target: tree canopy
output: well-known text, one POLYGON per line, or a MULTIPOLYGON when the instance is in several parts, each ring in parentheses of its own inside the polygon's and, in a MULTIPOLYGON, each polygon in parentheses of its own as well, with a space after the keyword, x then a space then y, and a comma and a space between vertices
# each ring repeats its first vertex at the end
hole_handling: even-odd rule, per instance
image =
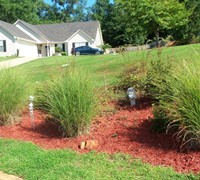
POLYGON ((24 1, 18 0, 0 0, 0 19, 4 21, 12 23, 16 21, 17 19, 21 19, 28 22, 33 23, 39 23, 40 19, 40 14, 44 12, 48 5, 46 4, 41 0, 22 0, 24 1))
POLYGON ((168 33, 172 30, 176 30, 178 28, 182 27, 188 23, 189 12, 186 9, 184 3, 181 3, 176 0, 128 0, 130 1, 122 0, 117 0, 118 5, 119 3, 119 7, 121 10, 121 14, 126 21, 127 23, 126 28, 126 32, 130 32, 126 35, 136 34, 137 38, 139 38, 140 42, 144 41, 144 36, 146 39, 148 36, 152 36, 153 33, 157 40, 160 36, 160 32, 164 33, 168 33))
MULTIPOLYGON (((72 21, 76 20, 77 21, 85 20, 85 15, 84 11, 86 6, 87 0, 52 0, 53 4, 53 8, 55 13, 54 20, 57 20, 59 16, 60 21, 65 22, 72 21)), ((51 12, 50 10, 49 12, 51 12)))

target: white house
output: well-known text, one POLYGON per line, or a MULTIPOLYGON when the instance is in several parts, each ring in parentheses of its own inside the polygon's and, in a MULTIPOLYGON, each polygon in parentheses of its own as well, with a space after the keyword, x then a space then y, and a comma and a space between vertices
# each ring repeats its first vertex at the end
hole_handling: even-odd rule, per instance
POLYGON ((55 52, 55 47, 61 47, 62 51, 68 53, 66 54, 71 55, 71 49, 74 47, 83 46, 81 45, 99 46, 103 45, 103 41, 101 29, 99 21, 76 22, 53 24, 47 24, 33 25, 28 23, 21 20, 17 20, 13 25, 0 20, 0 56, 10 56, 14 55, 35 57, 42 56, 52 56, 55 52))

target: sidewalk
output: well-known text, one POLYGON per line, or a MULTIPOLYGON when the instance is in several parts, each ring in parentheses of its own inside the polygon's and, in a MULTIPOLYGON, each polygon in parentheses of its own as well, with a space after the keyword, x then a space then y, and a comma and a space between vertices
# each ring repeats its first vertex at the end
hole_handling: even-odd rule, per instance
POLYGON ((0 180, 22 180, 22 179, 15 176, 6 174, 0 171, 0 180))
POLYGON ((1 62, 0 63, 0 69, 4 68, 8 68, 20 65, 34 60, 39 59, 39 57, 23 57, 21 58, 17 58, 1 62))

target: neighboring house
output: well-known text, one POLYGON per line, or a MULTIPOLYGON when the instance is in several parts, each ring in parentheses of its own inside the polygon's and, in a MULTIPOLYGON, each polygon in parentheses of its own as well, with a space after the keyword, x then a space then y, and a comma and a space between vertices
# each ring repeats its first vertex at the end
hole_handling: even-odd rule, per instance
POLYGON ((102 33, 99 21, 75 22, 55 24, 47 24, 33 25, 25 22, 21 20, 17 20, 13 25, 0 20, 0 56, 9 56, 13 55, 26 56, 38 57, 42 56, 52 56, 55 52, 55 47, 61 47, 63 52, 67 52, 68 55, 71 55, 71 49, 74 47, 83 46, 81 45, 99 46, 103 45, 102 33))

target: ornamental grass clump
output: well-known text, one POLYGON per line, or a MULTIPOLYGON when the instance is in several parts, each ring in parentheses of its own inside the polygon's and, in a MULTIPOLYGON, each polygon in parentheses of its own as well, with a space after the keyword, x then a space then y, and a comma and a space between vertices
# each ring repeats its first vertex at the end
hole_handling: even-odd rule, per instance
POLYGON ((166 80, 165 87, 165 91, 161 97, 160 104, 159 106, 162 108, 166 116, 169 120, 168 129, 173 128, 171 127, 176 127, 178 131, 176 134, 177 135, 177 139, 182 141, 181 146, 188 145, 191 147, 200 147, 200 70, 199 72, 200 65, 200 61, 194 61, 191 63, 183 63, 183 65, 178 65, 175 73, 170 76, 166 80))
POLYGON ((20 120, 19 115, 21 111, 26 105, 30 91, 29 87, 29 82, 26 75, 20 71, 18 71, 11 69, 3 69, 1 70, 0 71, 0 125, 5 125, 14 124, 15 122, 20 120))
POLYGON ((41 109, 45 110, 49 114, 50 114, 55 121, 59 124, 60 130, 62 130, 63 135, 69 137, 74 137, 80 134, 87 132, 91 124, 92 118, 95 113, 95 109, 97 104, 97 98, 94 87, 94 83, 86 72, 79 70, 71 69, 65 73, 47 81, 38 91, 37 102, 37 106, 41 109))

